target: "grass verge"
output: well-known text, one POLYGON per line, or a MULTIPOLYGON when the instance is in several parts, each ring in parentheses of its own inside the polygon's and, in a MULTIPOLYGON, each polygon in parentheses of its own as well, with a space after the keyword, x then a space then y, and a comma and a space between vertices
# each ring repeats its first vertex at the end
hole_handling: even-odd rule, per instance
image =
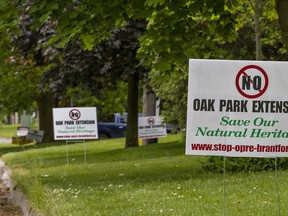
POLYGON ((78 215, 92 216, 99 215, 210 215, 266 215, 278 215, 278 204, 280 204, 281 215, 288 215, 286 196, 288 191, 287 171, 278 171, 278 182, 274 172, 240 173, 226 173, 224 187, 224 179, 222 174, 204 172, 201 165, 204 157, 188 156, 184 155, 185 146, 179 135, 170 135, 166 138, 160 139, 161 144, 124 149, 124 139, 115 139, 91 141, 85 143, 86 149, 86 165, 84 161, 84 143, 72 143, 68 144, 69 154, 69 165, 66 160, 66 145, 62 142, 55 142, 43 145, 27 145, 20 147, 10 144, 0 144, 0 151, 1 157, 13 170, 13 177, 17 182, 17 186, 21 188, 31 202, 33 206, 45 215, 78 215), (277 194, 277 181, 279 194, 277 194))
POLYGON ((0 125, 0 137, 3 138, 11 138, 12 136, 16 136, 17 132, 17 127, 21 125, 0 125))

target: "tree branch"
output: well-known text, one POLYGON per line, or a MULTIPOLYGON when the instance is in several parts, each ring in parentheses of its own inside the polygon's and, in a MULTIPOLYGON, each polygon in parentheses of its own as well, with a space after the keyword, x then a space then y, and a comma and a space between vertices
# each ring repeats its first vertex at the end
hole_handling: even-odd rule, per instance
POLYGON ((286 46, 287 49, 288 47, 288 12, 287 14, 288 8, 288 0, 276 0, 276 7, 279 19, 279 23, 283 34, 283 40, 286 46))

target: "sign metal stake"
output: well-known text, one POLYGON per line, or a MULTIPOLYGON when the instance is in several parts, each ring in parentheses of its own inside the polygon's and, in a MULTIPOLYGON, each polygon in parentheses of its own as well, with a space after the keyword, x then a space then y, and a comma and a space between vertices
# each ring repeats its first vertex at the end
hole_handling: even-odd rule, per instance
POLYGON ((83 140, 84 148, 84 162, 86 165, 86 145, 85 140, 83 140))
POLYGON ((226 156, 224 156, 223 159, 223 216, 225 216, 226 204, 226 198, 227 200, 226 195, 226 156))
POLYGON ((275 157, 275 168, 276 182, 276 190, 277 196, 278 210, 278 214, 279 216, 281 215, 280 202, 279 188, 278 183, 279 182, 278 179, 278 174, 277 161, 277 157, 275 157))
POLYGON ((66 140, 66 157, 67 165, 69 165, 69 158, 68 145, 68 140, 66 140))

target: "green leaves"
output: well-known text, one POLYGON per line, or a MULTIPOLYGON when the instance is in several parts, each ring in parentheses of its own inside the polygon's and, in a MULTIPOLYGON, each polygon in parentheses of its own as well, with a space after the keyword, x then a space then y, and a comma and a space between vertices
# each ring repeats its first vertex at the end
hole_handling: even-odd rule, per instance
POLYGON ((86 49, 90 51, 93 49, 94 45, 95 37, 91 37, 93 36, 88 33, 83 33, 85 34, 81 34, 80 37, 80 38, 84 44, 86 49))
MULTIPOLYGON (((15 30, 15 26, 19 21, 19 15, 29 11, 34 23, 29 32, 38 31, 45 22, 52 20, 58 27, 49 33, 49 46, 65 50, 69 44, 78 43, 86 52, 95 50, 105 39, 107 47, 99 46, 106 51, 106 62, 97 62, 97 68, 102 68, 102 73, 107 73, 112 67, 114 72, 111 76, 116 79, 118 73, 122 75, 136 70, 145 65, 150 72, 150 79, 157 94, 170 105, 181 98, 181 106, 186 106, 183 93, 186 89, 187 83, 187 66, 189 58, 207 58, 252 59, 254 55, 254 41, 253 31, 254 25, 252 1, 220 0, 203 0, 199 1, 189 0, 147 0, 143 1, 125 0, 84 0, 80 1, 70 0, 63 1, 55 0, 47 0, 35 1, 25 0, 25 5, 17 5, 18 1, 2 0, 0 4, 1 13, 0 26, 4 40, 0 41, 5 49, 8 39, 4 35, 7 28, 15 30), (135 20, 144 20, 148 23, 147 29, 140 38, 132 43, 124 42, 130 35, 136 34, 135 31, 128 32, 116 40, 115 38, 108 43, 106 39, 111 36, 112 30, 118 29, 128 21, 135 22, 135 20), (122 65, 113 69, 112 64, 122 65), (124 48, 119 49, 120 45, 128 49, 123 53, 124 48), (137 50, 137 58, 131 58, 137 50), (138 40, 142 46, 138 47, 138 40)), ((286 53, 283 44, 279 43, 281 36, 278 30, 276 13, 273 0, 261 1, 264 5, 261 20, 263 34, 262 40, 265 59, 283 59, 286 53)), ((81 56, 73 57, 69 56, 75 63, 81 56)), ((63 63, 65 53, 58 60, 63 63)), ((31 49, 28 55, 33 58, 31 49)), ((46 40, 41 47, 46 47, 46 40)), ((84 64, 85 68, 89 68, 88 64, 84 64)), ((75 67, 80 71, 85 69, 75 67)))
POLYGON ((153 7, 157 7, 159 5, 163 5, 165 2, 165 0, 146 0, 145 3, 146 6, 151 7, 152 6, 153 7))

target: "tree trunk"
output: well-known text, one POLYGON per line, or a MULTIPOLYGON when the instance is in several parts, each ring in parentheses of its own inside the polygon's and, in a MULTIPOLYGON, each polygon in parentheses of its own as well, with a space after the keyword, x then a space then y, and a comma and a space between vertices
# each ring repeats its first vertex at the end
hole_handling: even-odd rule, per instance
POLYGON ((276 0, 276 7, 279 19, 279 23, 283 34, 283 40, 285 44, 287 49, 288 49, 288 0, 276 0))
POLYGON ((255 13, 254 17, 255 23, 255 31, 256 49, 256 60, 261 60, 263 59, 262 48, 262 43, 261 41, 262 33, 260 21, 260 17, 262 16, 262 5, 261 0, 255 0, 255 13))
MULTIPOLYGON (((155 116, 156 114, 156 96, 153 91, 150 85, 149 84, 147 79, 146 78, 143 88, 143 112, 144 116, 155 116)), ((151 144, 155 144, 158 143, 158 139, 156 138, 152 139, 145 139, 142 141, 143 145, 151 144)))
POLYGON ((44 132, 44 136, 42 142, 47 142, 52 141, 54 140, 53 121, 53 114, 52 110, 55 106, 56 108, 57 101, 54 96, 54 94, 50 92, 46 92, 46 93, 41 94, 37 101, 37 103, 39 111, 39 130, 43 130, 44 132))
POLYGON ((129 75, 128 80, 128 101, 127 110, 128 114, 127 119, 126 138, 126 142, 125 147, 137 147, 138 145, 138 86, 139 78, 137 73, 129 75))

